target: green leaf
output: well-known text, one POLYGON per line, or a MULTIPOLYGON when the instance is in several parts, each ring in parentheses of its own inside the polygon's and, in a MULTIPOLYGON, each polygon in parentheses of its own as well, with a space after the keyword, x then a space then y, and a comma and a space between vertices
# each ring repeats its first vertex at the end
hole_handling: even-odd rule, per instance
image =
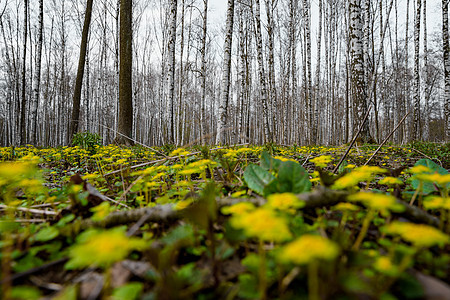
POLYGON ((260 298, 260 296, 258 292, 258 282, 255 276, 254 276, 250 274, 242 274, 238 276, 239 284, 239 289, 238 296, 245 299, 256 299, 260 298))
POLYGON ((14 286, 11 291, 11 295, 10 295, 12 299, 22 299, 26 300, 35 299, 39 299, 41 296, 41 292, 36 287, 28 286, 14 286))
POLYGON ((139 282, 132 282, 117 288, 113 291, 112 295, 112 299, 117 300, 130 300, 137 299, 140 295, 143 289, 143 283, 139 282))
POLYGON ((265 170, 261 167, 253 164, 251 164, 245 169, 244 174, 244 179, 250 189, 261 195, 265 194, 264 193, 264 187, 276 178, 272 175, 272 174, 265 170))
POLYGON ((278 171, 279 167, 282 162, 283 161, 274 158, 270 156, 270 155, 267 151, 263 151, 261 154, 260 165, 263 169, 270 171, 272 170, 277 171, 278 171))
MULTIPOLYGON (((415 165, 414 166, 422 165, 427 167, 432 171, 426 173, 436 173, 436 172, 442 175, 448 174, 449 173, 447 170, 428 159, 422 159, 418 161, 417 161, 415 165)), ((436 192, 436 188, 433 183, 429 182, 424 182, 422 187, 422 191, 424 195, 436 192)), ((413 179, 411 183, 412 187, 416 190, 419 187, 420 181, 416 179, 413 179)), ((447 189, 450 189, 450 183, 448 184, 447 185, 447 189)))
POLYGON ((188 224, 184 225, 181 225, 172 230, 165 236, 161 238, 162 242, 168 245, 173 245, 178 242, 182 240, 193 240, 194 238, 194 231, 192 225, 188 224))
POLYGON ((312 185, 309 180, 309 176, 306 170, 301 166, 297 163, 291 161, 287 161, 282 163, 280 167, 278 176, 280 189, 279 192, 290 192, 295 194, 310 191, 312 185))
POLYGON ((54 227, 46 227, 38 232, 35 236, 35 240, 37 241, 44 242, 51 240, 55 238, 59 235, 59 230, 54 227))
POLYGON ((67 287, 63 290, 64 291, 58 293, 56 297, 52 298, 55 300, 76 300, 77 298, 77 288, 75 285, 71 285, 67 287))

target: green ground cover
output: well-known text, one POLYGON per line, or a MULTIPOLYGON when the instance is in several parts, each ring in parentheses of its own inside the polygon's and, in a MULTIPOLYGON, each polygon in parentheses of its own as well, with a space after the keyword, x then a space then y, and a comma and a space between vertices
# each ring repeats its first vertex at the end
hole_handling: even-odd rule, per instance
POLYGON ((337 169, 336 165, 345 153, 346 147, 245 146, 176 148, 169 146, 155 148, 106 146, 84 139, 78 146, 57 148, 9 147, 0 148, 0 219, 1 295, 15 299, 38 299, 45 296, 61 299, 335 299, 425 299, 432 293, 448 293, 450 278, 450 173, 450 145, 417 143, 402 147, 384 146, 366 166, 365 164, 378 147, 373 145, 356 146, 337 169))

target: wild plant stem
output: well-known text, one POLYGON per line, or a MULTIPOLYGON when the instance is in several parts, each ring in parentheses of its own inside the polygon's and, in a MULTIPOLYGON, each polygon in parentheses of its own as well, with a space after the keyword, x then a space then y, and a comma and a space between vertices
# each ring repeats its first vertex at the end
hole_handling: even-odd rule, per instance
POLYGON ((371 222, 374 217, 375 213, 372 209, 370 209, 364 219, 363 222, 361 230, 356 240, 354 246, 353 244, 352 250, 357 251, 358 251, 363 240, 366 235, 369 228, 371 222))
POLYGON ((258 253, 260 257, 259 276, 259 285, 260 299, 265 300, 266 298, 266 284, 267 286, 266 279, 266 260, 264 247, 264 242, 260 240, 259 242, 258 253))
POLYGON ((320 300, 319 289, 319 284, 318 267, 318 263, 316 260, 312 260, 308 265, 308 299, 311 300, 320 300))

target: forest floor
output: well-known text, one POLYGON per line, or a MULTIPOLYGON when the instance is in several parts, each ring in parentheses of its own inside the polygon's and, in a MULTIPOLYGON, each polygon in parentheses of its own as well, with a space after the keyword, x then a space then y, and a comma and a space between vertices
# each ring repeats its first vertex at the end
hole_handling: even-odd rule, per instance
POLYGON ((450 144, 416 143, 403 146, 388 145, 381 148, 370 161, 378 145, 355 146, 337 167, 347 148, 318 146, 300 147, 243 145, 226 147, 196 146, 191 148, 102 146, 87 142, 74 147, 38 148, 33 146, 0 148, 0 255, 1 259, 0 294, 6 299, 435 299, 449 299, 450 265, 450 144))

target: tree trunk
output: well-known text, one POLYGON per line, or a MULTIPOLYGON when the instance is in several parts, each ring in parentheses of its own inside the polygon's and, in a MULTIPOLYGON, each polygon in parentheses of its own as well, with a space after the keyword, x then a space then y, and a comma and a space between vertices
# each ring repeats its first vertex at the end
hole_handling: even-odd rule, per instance
POLYGON ((23 145, 26 143, 26 136, 27 138, 26 129, 26 123, 25 119, 26 111, 26 59, 27 47, 28 25, 28 12, 29 0, 24 0, 24 24, 23 41, 22 74, 21 100, 20 131, 20 144, 23 145))
POLYGON ((31 142, 36 145, 37 143, 37 112, 39 104, 41 73, 42 50, 43 38, 43 0, 39 0, 39 8, 38 31, 38 39, 36 49, 36 68, 34 80, 33 99, 32 105, 33 104, 31 115, 31 128, 32 137, 31 142))
POLYGON ((320 78, 321 56, 322 30, 322 0, 318 0, 319 2, 319 24, 317 42, 317 60, 315 78, 314 106, 314 110, 313 123, 311 130, 312 130, 312 135, 311 144, 318 144, 318 117, 319 111, 320 89, 320 78))
POLYGON ((274 56, 274 25, 273 12, 275 8, 276 4, 276 0, 265 0, 267 20, 268 47, 268 66, 269 88, 269 93, 270 115, 270 121, 271 125, 270 127, 274 137, 276 141, 278 137, 276 133, 278 124, 277 123, 276 111, 277 103, 277 96, 275 75, 274 56))
MULTIPOLYGON (((367 86, 365 81, 363 47, 362 39, 363 41, 363 26, 361 18, 361 0, 350 0, 349 5, 350 18, 349 26, 351 62, 351 86, 352 92, 353 118, 353 125, 352 127, 354 130, 359 127, 368 109, 366 100, 367 96, 367 86)), ((360 134, 362 140, 366 142, 371 140, 370 136, 368 123, 363 124, 363 128, 360 134)))
POLYGON ((207 30, 207 20, 208 4, 208 0, 203 0, 204 7, 203 14, 202 36, 201 61, 201 102, 200 125, 200 143, 203 144, 203 139, 206 133, 205 130, 205 119, 206 119, 205 115, 206 85, 206 52, 207 30))
POLYGON ((119 42, 120 46, 119 63, 119 107, 118 130, 118 134, 116 137, 116 142, 120 144, 125 144, 129 145, 134 143, 130 139, 133 133, 133 116, 132 71, 132 60, 133 56, 132 49, 132 0, 121 0, 120 5, 120 33, 119 42))
POLYGON ((449 33, 448 11, 448 7, 449 1, 447 0, 442 0, 442 13, 443 21, 442 25, 443 45, 444 67, 445 88, 444 101, 445 129, 444 127, 445 133, 445 139, 447 142, 450 141, 450 56, 449 33))
POLYGON ((310 15, 310 0, 304 0, 303 3, 304 14, 305 34, 305 40, 306 62, 306 72, 307 70, 305 86, 306 84, 306 99, 305 99, 308 109, 307 113, 308 117, 308 141, 309 144, 313 144, 315 140, 314 133, 313 108, 314 104, 312 96, 312 82, 311 59, 311 37, 310 30, 311 26, 310 15))
POLYGON ((93 0, 87 0, 85 15, 82 33, 80 49, 76 80, 75 83, 75 87, 73 97, 73 102, 72 113, 70 122, 69 127, 69 132, 68 137, 69 143, 70 145, 74 134, 77 133, 79 127, 81 95, 82 91, 82 87, 86 57, 87 48, 88 42, 88 38, 90 25, 92 12, 93 0))
POLYGON ((425 141, 428 141, 430 136, 429 123, 430 118, 429 103, 430 94, 429 96, 430 87, 430 83, 428 61, 428 56, 427 33, 427 14, 426 7, 427 5, 426 0, 423 0, 423 15, 424 37, 424 61, 425 75, 424 73, 425 91, 424 95, 425 97, 425 103, 424 114, 423 123, 424 121, 423 128, 424 128, 423 137, 425 141))
POLYGON ((421 120, 420 115, 420 66, 419 62, 420 30, 420 26, 421 4, 421 0, 417 0, 415 19, 414 36, 414 88, 414 111, 413 118, 414 116, 413 124, 413 128, 414 128, 412 136, 413 140, 419 140, 421 137, 421 128, 420 124, 421 120))
POLYGON ((257 50, 258 70, 260 82, 260 100, 262 104, 263 114, 264 140, 264 142, 272 142, 272 138, 269 125, 269 116, 267 99, 267 95, 266 78, 264 69, 264 65, 262 49, 262 35, 261 31, 260 10, 260 0, 255 0, 255 26, 256 44, 257 50))
POLYGON ((231 58, 232 42, 234 19, 234 0, 228 0, 228 4, 226 24, 226 34, 224 44, 224 56, 222 74, 222 89, 220 98, 219 111, 218 109, 219 116, 217 124, 216 144, 222 144, 226 143, 225 134, 225 129, 227 122, 227 114, 229 98, 230 79, 231 67, 231 58))
POLYGON ((177 9, 177 0, 170 0, 170 28, 168 36, 168 43, 167 47, 168 63, 167 77, 166 88, 166 96, 168 108, 168 118, 169 122, 168 127, 168 143, 172 144, 175 143, 175 117, 174 119, 175 109, 174 107, 175 103, 175 57, 176 35, 177 9))

